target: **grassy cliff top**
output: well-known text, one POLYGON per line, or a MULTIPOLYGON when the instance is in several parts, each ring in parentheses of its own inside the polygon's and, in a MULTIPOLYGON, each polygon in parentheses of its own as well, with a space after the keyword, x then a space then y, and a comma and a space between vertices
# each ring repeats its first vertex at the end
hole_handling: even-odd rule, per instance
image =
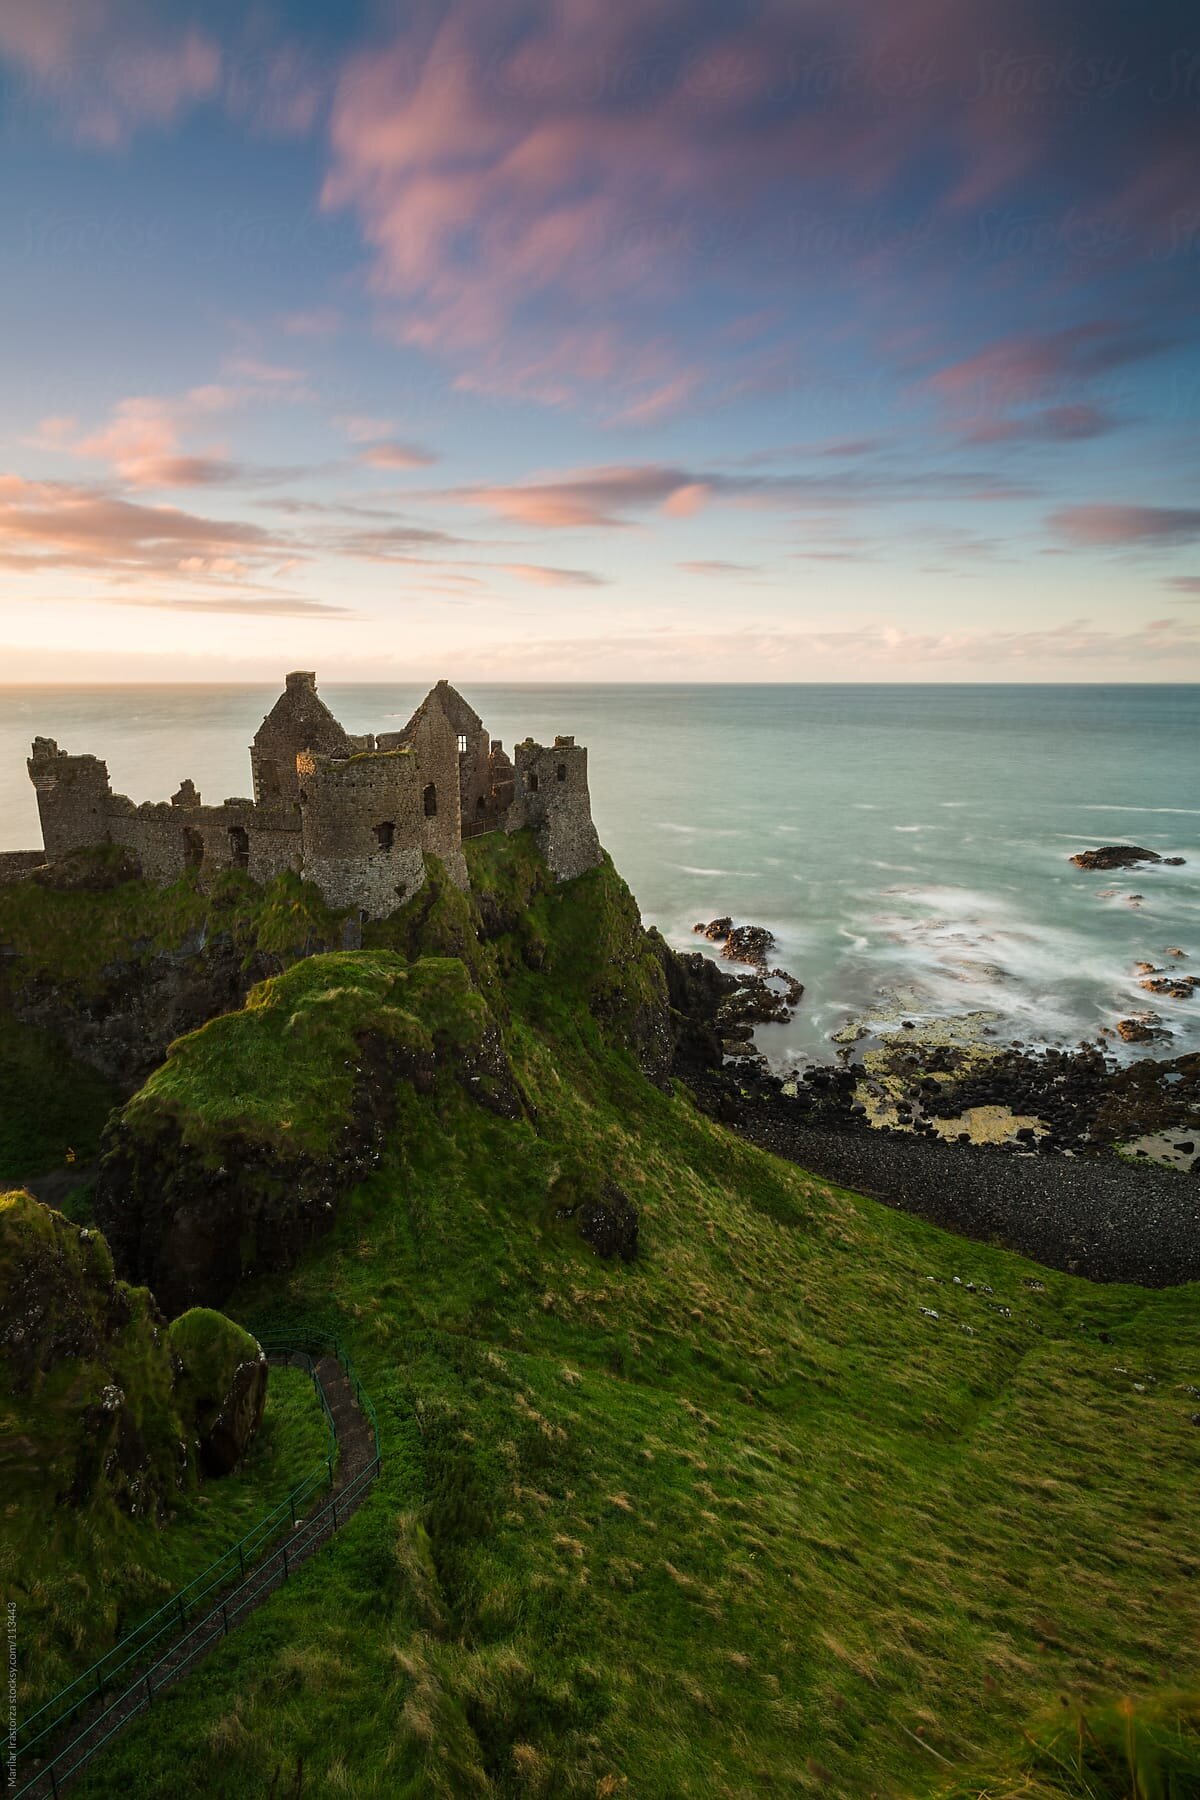
MULTIPOLYGON (((411 1011, 392 951, 435 956, 453 1017, 485 990, 531 1112, 509 1119, 482 1110, 451 1083, 431 1095, 405 1091, 378 1170, 352 1194, 333 1232, 288 1274, 243 1290, 230 1308, 253 1325, 320 1317, 341 1334, 379 1408, 386 1454, 380 1483, 338 1540, 83 1781, 81 1796, 169 1788, 197 1742, 218 1755, 226 1792, 259 1792, 300 1763, 315 1790, 381 1796, 813 1796, 1126 1795, 1129 1771, 1077 1778, 1061 1737, 1038 1763, 1024 1730, 1049 1711, 1126 1722, 1115 1753, 1154 1725, 1186 1755, 1200 1673, 1200 1586, 1194 1503, 1200 1467, 1200 1294, 1095 1287, 845 1193, 753 1148, 698 1112, 685 1091, 651 1086, 631 1056, 662 989, 630 897, 611 866, 557 887, 522 836, 468 843, 474 899, 432 883, 341 964, 336 986, 362 985, 363 1004, 411 1011), (599 1260, 581 1239, 567 1202, 612 1182, 640 1209, 640 1254, 629 1264, 599 1260)), ((232 1082, 211 1027, 187 1040, 205 1053, 189 1067, 194 1112, 291 1094, 274 1048, 232 1082)), ((297 1060, 336 1084, 332 1035, 297 1060)), ((295 974, 319 1011, 321 968, 305 964, 295 974)))
POLYGON ((229 933, 246 956, 260 950, 289 960, 314 942, 339 942, 343 915, 329 910, 315 886, 288 872, 260 887, 242 872, 229 870, 203 886, 192 873, 164 888, 140 879, 95 886, 48 887, 29 880, 0 888, 0 944, 7 946, 15 959, 8 979, 19 983, 32 978, 76 986, 84 994, 99 993, 113 964, 138 961, 163 952, 193 951, 217 933, 229 933))
POLYGON ((179 1124, 185 1141, 191 1145, 215 1144, 233 1129, 242 1137, 318 1153, 328 1150, 346 1118, 366 1037, 380 1038, 420 1056, 459 1051, 478 1040, 489 1018, 486 1003, 471 987, 461 962, 429 957, 410 965, 393 951, 331 953, 308 958, 252 989, 242 1010, 216 1018, 172 1045, 167 1060, 125 1108, 125 1129, 136 1133, 167 1115, 179 1124))

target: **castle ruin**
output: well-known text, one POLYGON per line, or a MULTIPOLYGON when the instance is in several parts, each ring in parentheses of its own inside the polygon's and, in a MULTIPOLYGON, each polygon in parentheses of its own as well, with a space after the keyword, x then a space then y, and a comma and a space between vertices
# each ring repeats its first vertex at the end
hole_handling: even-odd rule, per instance
POLYGON ((318 695, 314 673, 294 672, 257 732, 250 750, 253 796, 205 806, 191 780, 185 780, 169 802, 140 804, 111 791, 106 763, 91 755, 68 754, 49 738, 35 738, 27 767, 37 793, 45 853, 19 852, 1 860, 0 879, 15 879, 39 862, 53 863, 80 849, 109 844, 125 848, 147 879, 166 885, 190 869, 242 869, 260 883, 287 869, 313 881, 333 908, 356 907, 362 917, 383 918, 423 885, 426 855, 438 856, 456 885, 470 886, 462 840, 482 833, 530 828, 557 880, 568 880, 599 864, 603 856, 591 817, 586 750, 566 735, 547 747, 526 739, 510 758, 466 701, 444 680, 434 686, 401 732, 353 736, 345 731, 318 695))

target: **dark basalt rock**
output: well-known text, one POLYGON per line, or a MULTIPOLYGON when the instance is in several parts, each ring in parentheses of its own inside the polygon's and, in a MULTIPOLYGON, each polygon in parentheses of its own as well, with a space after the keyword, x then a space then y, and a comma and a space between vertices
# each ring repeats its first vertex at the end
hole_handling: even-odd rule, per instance
POLYGON ((1167 863, 1177 865, 1183 862, 1182 858, 1162 858, 1157 852, 1137 846, 1109 845, 1075 854, 1069 860, 1077 867, 1090 870, 1109 870, 1134 868, 1140 863, 1167 863))
POLYGON ((766 928, 754 925, 735 926, 731 918, 726 916, 694 927, 694 931, 721 945, 721 954, 729 960, 765 966, 767 954, 775 943, 774 935, 766 928))
POLYGON ((571 1212, 581 1237, 602 1259, 617 1256, 628 1263, 637 1255, 639 1224, 638 1210, 621 1189, 611 1182, 605 1182, 599 1196, 581 1201, 571 1212))
POLYGON ((267 1395, 268 1366, 264 1355, 242 1363, 236 1369, 232 1385, 217 1415, 199 1441, 199 1451, 202 1468, 207 1475, 220 1476, 229 1473, 238 1465, 254 1438, 261 1424, 267 1395))
POLYGON ((216 1014, 237 1010, 251 987, 279 970, 278 959, 257 953, 246 959, 228 932, 177 949, 143 953, 143 944, 130 945, 130 955, 105 965, 99 990, 89 994, 70 983, 25 975, 19 957, 11 958, 3 986, 12 1012, 23 1022, 60 1035, 73 1056, 95 1068, 122 1087, 132 1090, 162 1063, 171 1042, 202 1025, 216 1014))

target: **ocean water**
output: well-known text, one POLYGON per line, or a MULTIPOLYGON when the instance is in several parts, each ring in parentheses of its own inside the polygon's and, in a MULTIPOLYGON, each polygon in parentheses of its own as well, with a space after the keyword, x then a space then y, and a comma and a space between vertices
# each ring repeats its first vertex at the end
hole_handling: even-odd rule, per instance
MULTIPOLYGON (((593 808, 602 839, 652 922, 677 946, 693 946, 692 924, 725 912, 775 931, 778 961, 806 983, 806 995, 791 1025, 765 1028, 758 1041, 777 1064, 832 1060, 831 1033, 867 1016, 885 1033, 907 1018, 922 1022, 977 1015, 999 1041, 1070 1044, 1151 1005, 1174 1035, 1158 1055, 1200 1048, 1200 1002, 1153 999, 1136 985, 1136 960, 1200 973, 1200 686, 497 686, 463 683, 468 698, 503 742, 572 731, 588 747, 593 808), (1120 841, 1187 858, 1185 867, 1090 875, 1068 864, 1074 850, 1120 841), (1164 958, 1168 945, 1185 949, 1189 962, 1164 958)), ((35 732, 107 758, 114 787, 138 800, 166 798, 190 774, 210 801, 250 792, 248 745, 277 687, 0 689, 0 848, 32 848, 39 840, 34 802, 23 764, 35 732)), ((396 729, 422 695, 422 686, 327 686, 320 691, 349 731, 396 729)))

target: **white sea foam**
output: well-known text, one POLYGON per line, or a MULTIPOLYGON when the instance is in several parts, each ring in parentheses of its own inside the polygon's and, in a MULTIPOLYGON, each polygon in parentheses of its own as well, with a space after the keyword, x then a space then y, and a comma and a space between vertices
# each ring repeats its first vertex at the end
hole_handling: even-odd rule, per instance
POLYGON ((1142 807, 1123 804, 1091 803, 1081 803, 1080 810, 1094 811, 1196 816, 1200 817, 1200 809, 1193 809, 1178 807, 1142 807))

